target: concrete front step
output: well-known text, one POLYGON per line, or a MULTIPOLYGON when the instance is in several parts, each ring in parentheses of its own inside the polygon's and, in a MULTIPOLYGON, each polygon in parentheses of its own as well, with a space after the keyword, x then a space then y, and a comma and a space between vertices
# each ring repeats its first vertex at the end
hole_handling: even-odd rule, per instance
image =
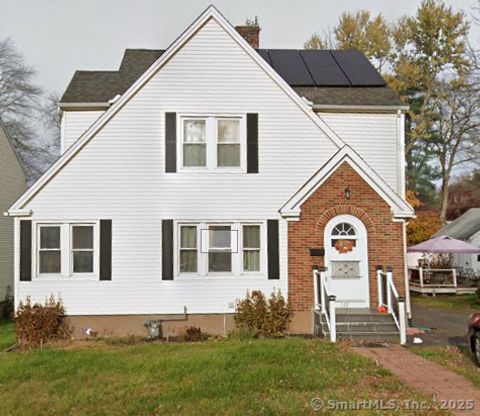
MULTIPOLYGON (((399 341, 399 333, 395 322, 390 314, 383 314, 371 309, 364 309, 360 310, 356 309, 351 310, 345 309, 338 309, 336 316, 336 325, 337 339, 375 340, 378 341, 384 340, 393 341, 399 341)), ((314 322, 314 331, 316 336, 329 338, 330 334, 325 318, 319 311, 315 311, 314 322)))
MULTIPOLYGON (((337 339, 353 339, 357 340, 380 341, 394 341, 399 342, 399 336, 398 332, 355 332, 357 333, 349 332, 337 332, 337 339)), ((324 333, 324 337, 328 339, 330 336, 329 332, 324 333)))

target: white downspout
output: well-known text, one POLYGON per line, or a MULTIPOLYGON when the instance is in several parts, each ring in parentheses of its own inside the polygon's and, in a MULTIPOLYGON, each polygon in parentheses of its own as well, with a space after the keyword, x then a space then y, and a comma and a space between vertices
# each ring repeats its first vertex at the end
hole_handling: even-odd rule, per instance
POLYGON ((403 231, 403 241, 404 263, 404 274, 405 290, 406 310, 408 318, 408 319, 412 319, 411 306, 411 301, 409 288, 408 269, 407 258, 406 227, 407 221, 404 220, 402 225, 403 231))

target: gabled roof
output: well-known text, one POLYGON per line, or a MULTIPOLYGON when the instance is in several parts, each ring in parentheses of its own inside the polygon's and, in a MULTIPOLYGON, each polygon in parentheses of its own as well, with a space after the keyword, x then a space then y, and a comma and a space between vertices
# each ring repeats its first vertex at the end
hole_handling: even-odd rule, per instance
MULTIPOLYGON (((319 105, 348 105, 393 106, 400 107, 404 106, 396 93, 386 86, 385 81, 363 54, 358 51, 264 49, 257 49, 258 54, 300 95, 319 105)), ((60 101, 62 106, 85 103, 108 106, 108 102, 118 94, 122 94, 166 51, 162 50, 134 49, 126 49, 118 71, 76 71, 60 101)))
POLYGON ((349 164, 387 203, 391 207, 394 217, 402 218, 406 218, 414 216, 414 209, 390 187, 350 146, 345 145, 310 178, 283 206, 280 210, 281 215, 287 218, 294 219, 298 219, 300 216, 302 204, 336 171, 339 166, 345 162, 349 164))
POLYGON ((105 105, 118 94, 122 94, 154 63, 164 52, 164 50, 127 49, 124 54, 120 67, 118 71, 76 71, 59 103, 96 103, 100 105, 105 105))
POLYGON ((128 89, 120 98, 91 125, 73 145, 69 147, 53 165, 20 197, 10 209, 9 213, 18 215, 19 211, 79 152, 144 85, 168 62, 177 51, 183 47, 198 30, 210 19, 214 19, 232 38, 298 107, 332 142, 338 148, 346 145, 312 109, 259 55, 221 14, 213 5, 207 8, 167 49, 128 89))
POLYGON ((442 235, 462 240, 468 240, 480 231, 480 208, 471 208, 466 212, 462 215, 450 223, 445 226, 435 234, 433 237, 443 236, 442 235))

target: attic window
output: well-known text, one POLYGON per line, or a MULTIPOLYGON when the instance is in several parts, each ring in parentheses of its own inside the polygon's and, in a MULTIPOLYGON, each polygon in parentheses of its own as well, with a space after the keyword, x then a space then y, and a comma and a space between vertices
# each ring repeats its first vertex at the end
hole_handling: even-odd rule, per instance
POLYGON ((246 135, 245 118, 242 116, 234 117, 212 116, 196 117, 181 117, 181 135, 179 148, 177 148, 180 154, 180 170, 187 170, 212 171, 218 170, 227 171, 237 171, 243 169, 246 163, 246 135))

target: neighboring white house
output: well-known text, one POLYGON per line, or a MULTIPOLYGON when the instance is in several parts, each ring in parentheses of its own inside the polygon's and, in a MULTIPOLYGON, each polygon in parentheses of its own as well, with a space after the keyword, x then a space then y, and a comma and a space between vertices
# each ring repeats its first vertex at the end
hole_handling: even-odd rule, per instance
MULTIPOLYGON (((480 247, 480 208, 472 208, 459 217, 445 226, 433 236, 436 237, 443 235, 462 240, 480 247)), ((454 266, 466 269, 473 269, 476 273, 480 273, 480 254, 465 254, 454 254, 454 266)))
POLYGON ((260 290, 268 294, 278 289, 288 297, 295 314, 290 329, 293 333, 311 333, 316 305, 312 266, 327 267, 328 290, 336 294, 339 307, 378 307, 377 266, 393 266, 393 280, 400 295, 408 296, 405 268, 405 222, 414 212, 405 200, 404 155, 404 105, 363 55, 355 51, 311 51, 258 49, 258 27, 233 27, 212 5, 165 50, 127 50, 118 71, 77 71, 60 102, 62 114, 62 156, 8 211, 15 219, 16 252, 15 297, 17 302, 28 296, 40 301, 50 294, 61 295, 68 315, 78 330, 89 327, 101 332, 145 334, 144 320, 164 319, 164 332, 175 333, 181 324, 198 325, 208 332, 217 333, 230 327, 236 299, 244 298, 247 291, 260 290))
POLYGON ((27 187, 25 175, 19 159, 13 147, 5 127, 0 120, 0 303, 4 301, 7 297, 13 296, 14 269, 13 252, 13 219, 3 215, 17 198, 25 191, 27 187))

